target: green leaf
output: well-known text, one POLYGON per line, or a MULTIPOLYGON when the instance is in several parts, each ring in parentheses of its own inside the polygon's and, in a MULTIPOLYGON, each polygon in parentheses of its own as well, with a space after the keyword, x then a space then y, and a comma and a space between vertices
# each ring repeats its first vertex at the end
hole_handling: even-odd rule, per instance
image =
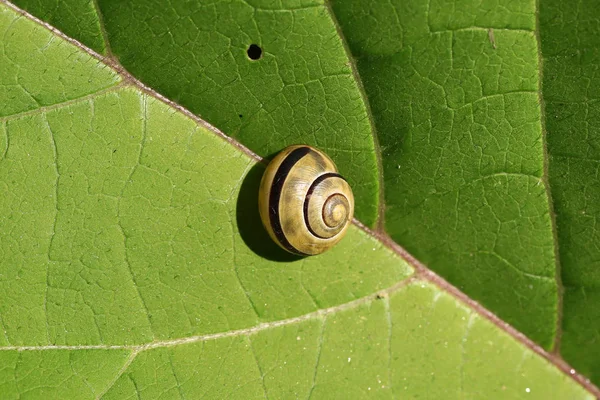
POLYGON ((365 0, 335 1, 333 7, 358 66, 368 96, 383 153, 387 232, 412 254, 546 348, 559 348, 566 359, 596 382, 600 381, 599 313, 600 249, 595 220, 600 213, 600 182, 598 170, 598 135, 595 99, 599 82, 597 74, 599 35, 597 2, 580 2, 577 7, 564 7, 561 1, 509 2, 499 7, 496 1, 416 1, 373 4, 365 0), (550 157, 545 161, 545 143, 550 157), (556 233, 552 227, 555 210, 556 233))
POLYGON ((597 23, 598 10, 597 3, 592 1, 582 1, 575 7, 565 7, 560 1, 548 0, 540 10, 540 23, 543 60, 543 92, 545 105, 547 141, 549 156, 549 178, 554 201, 564 290, 563 330, 560 348, 565 358, 595 382, 600 382, 600 291, 600 233, 595 223, 600 216, 600 133, 598 122, 600 107, 596 100, 600 91, 600 76, 598 72, 600 38, 597 23))
POLYGON ((2 13, 0 22, 4 28, 2 41, 3 50, 0 54, 0 64, 2 68, 0 75, 0 107, 0 118, 84 97, 115 85, 121 79, 115 72, 80 52, 73 52, 73 48, 58 40, 39 27, 35 31, 21 26, 29 24, 22 20, 15 20, 12 15, 2 13), (11 27, 12 22, 16 25, 11 27))
MULTIPOLYGON (((333 8, 354 57, 366 91, 381 148, 386 214, 383 223, 390 236, 424 263, 546 348, 553 348, 559 323, 559 293, 552 221, 544 173, 544 152, 539 94, 538 44, 535 35, 535 3, 516 3, 504 8, 472 1, 457 2, 453 7, 464 12, 448 13, 446 1, 378 2, 354 0, 333 2, 333 8)), ((351 73, 351 66, 328 9, 319 2, 295 2, 280 6, 264 2, 208 2, 176 3, 167 9, 152 1, 98 0, 110 45, 119 62, 136 77, 200 116, 264 157, 292 143, 313 143, 331 154, 357 191, 357 217, 371 227, 377 218, 378 166, 374 157, 368 164, 363 158, 380 150, 373 140, 369 113, 351 73), (246 50, 252 42, 264 47, 264 57, 258 62, 249 61, 246 50)))
POLYGON ((338 398, 416 398, 425 393, 432 398, 521 398, 528 394, 533 398, 586 398, 580 387, 565 385, 566 376, 556 375, 557 371, 501 333, 492 324, 456 303, 455 299, 426 284, 416 282, 379 299, 358 302, 343 309, 327 310, 281 326, 266 327, 253 331, 178 344, 170 343, 147 350, 139 354, 106 394, 106 399, 140 398, 154 398, 160 396, 190 398, 242 398, 338 398), (507 357, 513 368, 497 368, 495 361, 507 366, 507 357), (482 365, 474 360, 482 357, 489 359, 482 365))
POLYGON ((356 200, 356 216, 371 227, 378 217, 379 172, 374 139, 365 104, 353 75, 341 40, 330 15, 317 1, 288 1, 285 8, 275 5, 258 6, 250 2, 177 2, 166 8, 161 0, 136 0, 124 2, 119 0, 99 0, 99 5, 113 53, 127 70, 144 82, 240 141, 260 156, 268 156, 293 143, 304 143, 317 146, 334 158, 341 172, 352 185, 356 200), (250 62, 246 51, 252 43, 265 48, 260 62, 250 62))
POLYGON ((107 44, 102 35, 102 27, 94 0, 63 0, 54 2, 43 0, 19 0, 16 4, 25 9, 55 27, 67 35, 80 41, 92 49, 100 53, 105 54, 107 50, 107 44))
POLYGON ((0 358, 7 371, 2 387, 6 398, 15 398, 26 388, 25 394, 33 398, 87 398, 100 397, 104 399, 153 398, 296 398, 300 397, 329 398, 372 398, 417 398, 426 393, 434 398, 539 398, 592 399, 591 395, 530 350, 521 346, 495 326, 435 287, 423 282, 416 281, 383 294, 296 318, 260 325, 253 329, 153 343, 147 346, 115 347, 107 351, 82 347, 75 349, 27 349, 20 351, 0 351, 0 358), (38 384, 48 379, 67 381, 64 386, 38 384))
MULTIPOLYGON (((354 226, 341 244, 322 256, 304 259, 285 257, 266 236, 257 215, 256 193, 263 166, 197 117, 135 81, 126 73, 116 71, 81 48, 6 5, 0 5, 0 28, 3 34, 0 104, 0 184, 5 195, 0 199, 0 286, 6 295, 0 303, 0 390, 8 398, 205 398, 372 397, 420 397, 425 393, 444 398, 593 398, 594 386, 580 386, 563 372, 569 367, 519 335, 418 264, 416 273, 382 235, 354 226)), ((496 13, 482 12, 474 18, 478 23, 508 25, 506 37, 461 25, 474 23, 470 17, 427 22, 442 35, 458 36, 457 56, 444 76, 444 61, 426 62, 447 43, 409 31, 387 31, 391 39, 413 40, 424 69, 405 77, 386 70, 386 63, 397 56, 394 41, 367 39, 384 53, 357 56, 383 149, 386 195, 404 196, 407 184, 416 199, 431 181, 386 174, 404 143, 386 143, 374 84, 386 78, 405 103, 389 95, 389 109, 410 103, 409 93, 431 108, 413 110, 433 132, 443 136, 446 115, 469 110, 457 124, 486 141, 485 128, 504 134, 478 171, 466 155, 457 158, 454 128, 438 167, 465 173, 431 185, 429 195, 442 205, 454 184, 469 183, 464 208, 471 218, 468 223, 444 210, 398 232, 400 209, 416 207, 409 195, 395 208, 388 198, 386 225, 392 234, 420 238, 431 253, 433 267, 452 266, 451 280, 473 279, 462 287, 516 325, 525 314, 524 331, 548 347, 553 336, 558 305, 551 220, 545 186, 541 115, 536 103, 539 71, 523 58, 538 51, 527 8, 496 13), (491 233, 478 235, 495 224, 494 248, 472 260, 460 245, 489 246, 491 233), (381 77, 364 74, 364 60, 381 62, 381 77), (444 236, 453 222, 460 234, 449 248, 444 236), (499 277, 488 257, 514 269, 499 277), (472 55, 482 53, 492 61, 471 60, 472 55), (498 280, 516 285, 504 293, 498 280), (403 93, 402 78, 415 86, 403 93), (494 52, 479 43, 483 32, 488 43, 494 52), (494 171, 497 165, 521 170, 494 171), (442 72, 443 82, 428 73, 442 72), (424 81, 435 86, 422 92, 424 81)), ((378 145, 369 121, 371 117, 328 8, 319 3, 260 7, 243 2, 206 4, 167 9, 141 1, 124 3, 100 1, 101 14, 82 15, 109 32, 97 48, 118 56, 131 73, 218 125, 264 156, 293 140, 315 144, 331 153, 357 189, 360 217, 372 226, 379 217, 378 145), (265 49, 260 62, 249 61, 244 53, 253 39, 265 49), (242 123, 234 118, 240 109, 254 111, 252 122, 242 123), (148 18, 125 17, 133 12, 148 18)), ((48 2, 30 5, 47 11, 48 2)), ((48 13, 70 27, 74 23, 48 13)))
POLYGON ((357 0, 334 2, 333 8, 343 28, 368 95, 382 148, 385 184, 386 228, 392 238, 425 263, 546 348, 551 348, 556 334, 558 314, 558 294, 552 225, 544 176, 544 153, 538 88, 539 82, 538 47, 535 35, 535 4, 519 2, 506 9, 485 1, 474 15, 467 13, 477 8, 468 1, 456 2, 457 18, 442 11, 447 6, 441 1, 424 2, 420 1, 377 3, 357 0))

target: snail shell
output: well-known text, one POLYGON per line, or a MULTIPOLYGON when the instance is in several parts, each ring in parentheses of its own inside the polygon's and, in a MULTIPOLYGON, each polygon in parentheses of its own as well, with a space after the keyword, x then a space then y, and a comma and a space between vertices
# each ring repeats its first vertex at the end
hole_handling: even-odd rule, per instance
POLYGON ((262 221, 269 234, 278 245, 289 252, 301 255, 315 255, 324 252, 341 240, 352 220, 354 209, 354 198, 349 184, 337 172, 336 166, 330 158, 321 152, 309 146, 299 145, 288 147, 278 154, 269 164, 262 178, 259 195, 259 209, 262 221))

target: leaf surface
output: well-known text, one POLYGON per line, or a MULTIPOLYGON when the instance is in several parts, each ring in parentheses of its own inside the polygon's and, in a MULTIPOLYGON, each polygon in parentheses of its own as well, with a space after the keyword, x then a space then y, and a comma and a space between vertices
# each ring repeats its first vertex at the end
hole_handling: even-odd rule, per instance
POLYGON ((549 176, 555 207, 564 292, 563 331, 560 347, 562 353, 567 360, 596 383, 600 382, 600 233, 597 227, 597 221, 600 216, 600 153, 599 106, 597 100, 600 89, 600 76, 598 71, 600 41, 598 19, 598 4, 593 1, 581 1, 574 7, 568 7, 559 1, 547 0, 540 8, 540 27, 543 61, 543 87, 549 160, 549 176))
MULTIPOLYGON (((325 255, 302 260, 265 257, 276 253, 256 217, 256 189, 263 167, 190 114, 174 108, 120 78, 118 74, 81 50, 3 4, 0 8, 3 49, 28 49, 28 65, 45 64, 49 72, 46 76, 31 68, 1 69, 0 79, 20 77, 56 88, 45 92, 45 101, 4 112, 1 121, 4 153, 0 161, 0 177, 5 195, 0 203, 0 277, 4 296, 0 306, 2 333, 0 337, 0 388, 5 398, 163 398, 192 397, 273 398, 304 396, 323 398, 333 391, 357 397, 419 396, 425 388, 448 398, 480 397, 492 393, 512 398, 560 395, 572 399, 593 396, 535 351, 439 287, 415 277, 405 261, 365 231, 353 226, 345 240, 325 255), (82 75, 91 86, 81 87, 82 75)), ((11 93, 0 93, 0 104, 10 104, 11 93)))
POLYGON ((579 388, 564 385, 566 377, 555 375, 556 370, 548 366, 528 350, 523 349, 489 323, 457 303, 454 298, 439 292, 438 288, 417 281, 382 298, 359 303, 342 310, 329 311, 298 322, 242 335, 234 335, 208 341, 155 348, 139 354, 106 394, 107 399, 136 398, 155 398, 159 395, 175 398, 227 398, 332 398, 333 393, 338 398, 419 398, 425 393, 432 398, 458 399, 471 398, 580 398, 586 396, 579 388), (479 363, 483 356, 488 361, 479 363))
POLYGON ((321 2, 289 2, 284 5, 258 1, 172 3, 166 8, 148 1, 99 0, 98 19, 119 61, 136 77, 201 116, 264 157, 292 143, 312 143, 330 152, 357 192, 357 217, 370 227, 378 218, 393 239, 438 273, 549 350, 556 343, 561 309, 554 233, 544 166, 544 147, 540 101, 539 45, 536 36, 536 4, 509 1, 505 7, 496 7, 495 3, 395 1, 376 4, 359 0, 333 2, 331 10, 321 2), (349 60, 332 19, 333 12, 339 22, 367 92, 365 99, 351 73, 353 60, 349 60), (263 59, 250 61, 245 51, 252 42, 264 48, 263 59), (384 183, 385 222, 377 212, 381 175, 384 183))
POLYGON ((375 143, 366 106, 353 76, 343 44, 330 15, 320 1, 294 0, 281 5, 274 2, 247 1, 219 2, 173 2, 167 6, 161 1, 136 0, 124 2, 117 0, 99 0, 98 4, 112 51, 122 65, 137 78, 203 118, 263 157, 268 156, 291 144, 305 143, 317 146, 332 156, 341 172, 351 183, 356 199, 356 215, 368 226, 374 225, 378 217, 380 171, 376 156, 375 143), (264 49, 260 61, 249 61, 247 50, 253 43, 264 49))
MULTIPOLYGON (((262 230, 256 212, 257 186, 261 171, 249 157, 181 113, 127 85, 115 85, 79 99, 65 99, 60 95, 79 89, 79 80, 66 79, 82 65, 87 67, 85 78, 118 80, 116 73, 75 47, 3 6, 1 18, 6 48, 23 48, 22 42, 32 47, 30 63, 41 64, 59 47, 64 55, 54 59, 53 71, 69 71, 53 80, 60 93, 52 103, 32 111, 2 117, 4 152, 0 167, 3 190, 1 227, 3 290, 11 301, 1 305, 5 344, 28 345, 138 344, 158 339, 244 328, 263 321, 287 318, 350 301, 384 288, 410 275, 412 270, 378 242, 354 227, 345 243, 323 256, 281 265, 256 254, 273 245, 262 230), (240 236, 240 232, 253 231, 254 238, 240 236), (245 241, 262 247, 251 250, 245 241), (243 177, 248 188, 242 192, 243 177)), ((0 103, 9 104, 10 96, 5 96, 0 103)))
POLYGON ((539 87, 540 79, 534 2, 509 2, 501 8, 494 2, 394 1, 375 4, 359 0, 332 2, 332 11, 321 2, 287 2, 283 4, 255 1, 172 3, 167 7, 144 0, 135 1, 99 0, 98 18, 105 20, 106 36, 116 57, 136 77, 208 121, 264 157, 292 143, 315 144, 331 154, 357 191, 357 217, 370 227, 378 219, 389 235, 417 258, 549 350, 556 344, 560 311, 555 242, 544 165, 544 147, 539 87), (246 51, 253 42, 265 49, 261 60, 249 61, 246 51), (349 60, 331 17, 337 17, 353 58, 349 60), (354 58, 367 95, 364 99, 351 71, 354 58), (385 221, 378 212, 380 199, 385 203, 385 221), (377 195, 385 187, 383 200, 377 195))
POLYGON ((553 228, 544 173, 544 148, 540 108, 538 50, 534 2, 506 2, 506 6, 498 7, 496 2, 391 1, 373 4, 367 0, 333 1, 333 7, 354 56, 369 99, 383 154, 386 211, 385 226, 391 237, 424 263, 546 348, 552 348, 557 330, 559 303, 553 228))
POLYGON ((102 54, 106 54, 108 49, 107 44, 102 31, 102 24, 95 1, 93 0, 63 0, 57 1, 35 0, 19 0, 16 4, 32 13, 32 14, 49 23, 67 35, 80 41, 90 48, 102 54))
POLYGON ((386 227, 391 236, 434 270, 547 348, 555 347, 573 366, 596 382, 600 380, 600 364, 598 294, 600 249, 596 223, 600 193, 596 92, 600 82, 597 75, 599 32, 596 1, 582 1, 573 8, 555 0, 532 2, 493 2, 451 1, 370 3, 362 0, 333 1, 333 7, 358 66, 371 107, 383 154, 386 213, 386 227), (552 217, 556 222, 555 234, 552 230, 552 217), (544 161, 544 145, 549 153, 544 161))

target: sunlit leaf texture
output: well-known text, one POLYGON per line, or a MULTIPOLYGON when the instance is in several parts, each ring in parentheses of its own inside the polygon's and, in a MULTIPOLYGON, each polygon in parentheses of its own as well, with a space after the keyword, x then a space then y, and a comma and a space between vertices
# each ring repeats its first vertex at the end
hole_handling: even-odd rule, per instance
POLYGON ((502 398, 595 398, 531 345, 455 296, 443 281, 433 282, 378 239, 385 233, 434 271, 546 349, 561 351, 568 361, 592 379, 600 379, 596 282, 600 249, 595 228, 600 193, 595 102, 600 27, 593 0, 584 0, 575 8, 555 0, 527 1, 331 1, 214 1, 20 0, 13 2, 63 32, 65 37, 6 3, 0 3, 0 341, 0 397, 41 399, 268 398, 502 398), (301 259, 285 256, 268 238, 257 215, 257 188, 264 166, 208 126, 203 119, 260 156, 268 157, 288 144, 313 144, 331 155, 355 191, 358 219, 378 234, 353 226, 341 244, 322 256, 301 259), (263 50, 259 60, 247 57, 251 43, 263 50))

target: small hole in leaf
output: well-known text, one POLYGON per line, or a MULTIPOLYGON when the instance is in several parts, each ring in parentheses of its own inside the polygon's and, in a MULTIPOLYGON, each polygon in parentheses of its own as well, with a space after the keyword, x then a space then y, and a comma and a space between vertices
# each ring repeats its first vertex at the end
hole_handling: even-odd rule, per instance
POLYGON ((251 44, 247 49, 247 53, 248 57, 252 60, 256 60, 260 59, 262 55, 262 51, 261 47, 255 44, 251 44))

